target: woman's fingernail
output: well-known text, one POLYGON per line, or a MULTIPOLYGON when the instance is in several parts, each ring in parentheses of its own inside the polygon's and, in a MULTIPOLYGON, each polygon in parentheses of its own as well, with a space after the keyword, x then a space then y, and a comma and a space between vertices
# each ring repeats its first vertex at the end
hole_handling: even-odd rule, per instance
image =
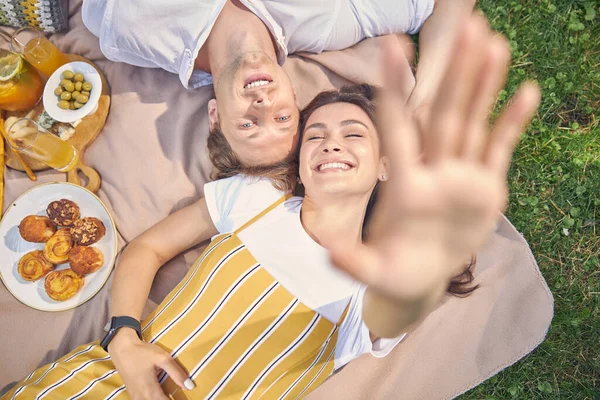
POLYGON ((191 390, 195 388, 196 387, 192 380, 189 378, 184 381, 184 385, 186 389, 191 390))

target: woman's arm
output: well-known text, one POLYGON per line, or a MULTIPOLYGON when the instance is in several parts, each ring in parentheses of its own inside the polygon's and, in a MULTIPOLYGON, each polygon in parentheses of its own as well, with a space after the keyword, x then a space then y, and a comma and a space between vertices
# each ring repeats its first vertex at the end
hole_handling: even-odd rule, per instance
POLYGON ((147 300, 155 275, 161 266, 181 252, 206 240, 218 233, 209 214, 205 198, 172 214, 149 229, 133 240, 126 248, 122 254, 117 265, 111 294, 111 316, 130 316, 136 319, 140 320, 144 306, 147 300))
POLYGON ((338 266, 368 286, 363 303, 363 318, 373 337, 396 337, 411 325, 429 314, 439 302, 446 291, 452 278, 462 272, 465 263, 485 242, 496 225, 499 210, 505 209, 508 195, 506 176, 516 143, 535 112, 540 98, 539 88, 530 83, 523 83, 491 128, 488 123, 489 112, 506 76, 510 53, 507 41, 499 35, 493 36, 485 20, 477 15, 467 20, 455 43, 450 61, 434 100, 430 117, 417 127, 405 108, 397 70, 402 68, 402 58, 388 50, 385 68, 387 85, 378 106, 378 130, 388 161, 388 181, 381 184, 381 194, 374 209, 369 243, 351 248, 331 246, 332 260, 338 266))

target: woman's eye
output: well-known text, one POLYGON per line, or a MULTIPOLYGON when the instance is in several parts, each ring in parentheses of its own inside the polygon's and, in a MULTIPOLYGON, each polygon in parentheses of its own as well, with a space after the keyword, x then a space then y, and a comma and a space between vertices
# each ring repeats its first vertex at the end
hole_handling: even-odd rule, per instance
POLYGON ((290 116, 280 116, 282 117, 278 117, 275 119, 279 122, 284 122, 290 119, 290 116))
POLYGON ((255 125, 254 124, 253 122, 249 122, 242 124, 241 127, 244 128, 250 128, 255 125))
POLYGON ((308 141, 320 139, 324 139, 323 138, 322 136, 314 136, 310 137, 306 140, 308 141))
POLYGON ((361 137, 362 139, 363 135, 359 133, 352 133, 345 136, 348 137, 361 137))

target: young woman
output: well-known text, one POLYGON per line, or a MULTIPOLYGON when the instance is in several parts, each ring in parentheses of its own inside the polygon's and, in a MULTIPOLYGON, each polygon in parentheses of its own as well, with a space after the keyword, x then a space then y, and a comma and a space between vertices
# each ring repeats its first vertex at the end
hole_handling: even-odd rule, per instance
MULTIPOLYGON (((459 40, 454 58, 431 112, 436 117, 424 131, 423 158, 418 158, 417 132, 404 114, 391 67, 388 73, 390 89, 379 102, 381 129, 376 131, 369 99, 355 91, 319 95, 304 113, 298 161, 300 180, 305 189, 305 198, 292 197, 275 188, 270 180, 236 176, 206 184, 205 198, 167 218, 131 242, 120 258, 113 286, 111 330, 103 342, 82 346, 58 361, 33 372, 8 393, 5 398, 115 399, 218 398, 302 398, 341 366, 366 352, 383 357, 396 345, 410 326, 429 313, 447 290, 452 277, 463 271, 465 261, 484 241, 506 200, 505 177, 514 143, 522 127, 536 108, 538 90, 526 85, 517 95, 513 105, 503 113, 489 139, 485 119, 490 99, 501 86, 508 50, 499 38, 488 38, 486 25, 476 19, 468 23, 459 40), (140 316, 156 271, 171 257, 213 235, 213 240, 183 280, 139 327, 140 316), (368 245, 363 244, 363 228, 367 206, 377 182, 384 182, 370 226, 368 245)), ((391 54, 388 66, 398 66, 391 54)))

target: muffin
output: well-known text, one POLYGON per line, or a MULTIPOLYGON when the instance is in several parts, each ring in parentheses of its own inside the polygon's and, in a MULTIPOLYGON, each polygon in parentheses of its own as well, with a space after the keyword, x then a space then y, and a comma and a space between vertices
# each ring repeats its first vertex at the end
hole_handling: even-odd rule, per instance
POLYGON ((106 232, 106 230, 102 222, 98 218, 92 217, 86 217, 76 221, 70 229, 73 239, 78 245, 87 246, 96 243, 103 237, 106 232))
POLYGON ((101 268, 104 262, 104 257, 102 253, 98 248, 83 246, 75 246, 69 255, 69 261, 71 269, 79 275, 86 275, 94 272, 101 268))
POLYGON ((61 199, 50 203, 47 208, 47 214, 51 221, 57 225, 65 227, 70 227, 76 221, 80 218, 80 210, 78 205, 74 202, 70 200, 65 199, 61 199))
POLYGON ((29 215, 22 220, 19 225, 19 231, 22 238, 28 242, 41 243, 45 243, 53 236, 56 231, 56 227, 47 216, 29 215))

